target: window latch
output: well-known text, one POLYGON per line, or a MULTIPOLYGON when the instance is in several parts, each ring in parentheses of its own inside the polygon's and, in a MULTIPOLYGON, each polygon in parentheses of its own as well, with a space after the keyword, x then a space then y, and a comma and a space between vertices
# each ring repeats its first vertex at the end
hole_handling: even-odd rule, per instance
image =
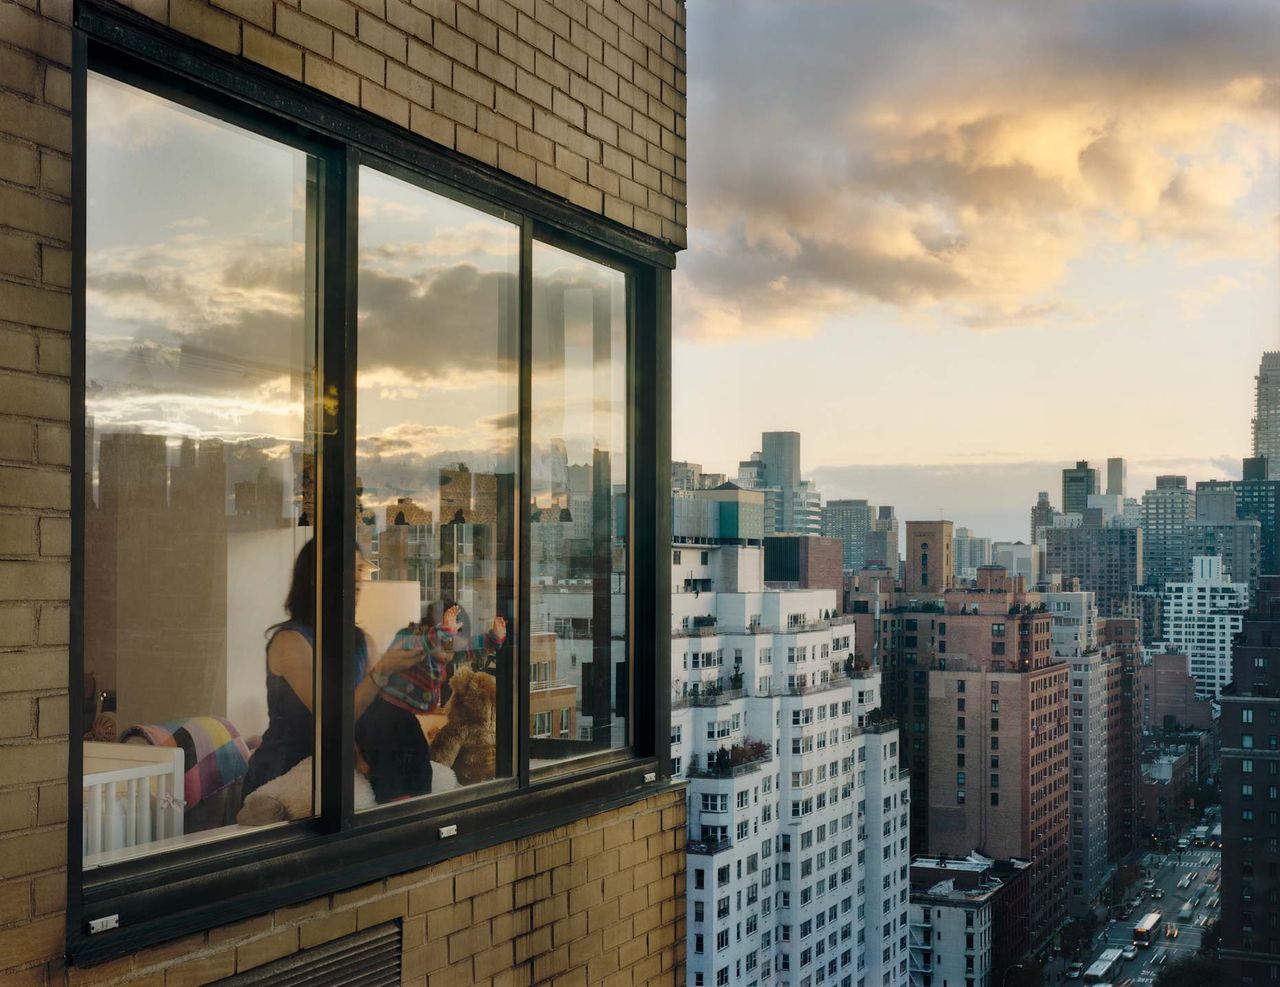
POLYGON ((88 929, 90 934, 96 934, 115 929, 119 927, 119 914, 112 914, 112 915, 90 920, 88 924, 88 929))

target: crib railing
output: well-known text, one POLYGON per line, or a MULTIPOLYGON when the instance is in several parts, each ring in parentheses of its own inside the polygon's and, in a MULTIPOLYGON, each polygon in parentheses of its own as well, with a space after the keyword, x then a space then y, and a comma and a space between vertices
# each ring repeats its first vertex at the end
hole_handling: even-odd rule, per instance
POLYGON ((183 835, 184 755, 181 749, 135 744, 84 742, 83 794, 84 816, 83 851, 86 864, 92 864, 101 855, 183 835))

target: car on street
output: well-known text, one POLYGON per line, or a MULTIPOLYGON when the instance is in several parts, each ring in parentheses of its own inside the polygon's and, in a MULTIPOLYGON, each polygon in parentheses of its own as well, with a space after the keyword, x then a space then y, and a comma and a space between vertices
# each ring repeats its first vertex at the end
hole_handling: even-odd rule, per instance
POLYGON ((1169 924, 1166 929, 1166 934, 1167 938, 1174 939, 1178 938, 1179 934, 1179 930, 1177 926, 1173 924, 1169 924))
POLYGON ((1066 974, 1067 979, 1079 979, 1082 975, 1084 968, 1083 964, 1079 962, 1073 962, 1067 967, 1066 974))
POLYGON ((1151 896, 1154 899, 1161 899, 1164 897, 1164 893, 1163 889, 1157 888, 1152 891, 1151 896))
POLYGON ((1123 948, 1122 955, 1125 960, 1131 960, 1136 959, 1138 954, 1136 946, 1131 944, 1123 948))

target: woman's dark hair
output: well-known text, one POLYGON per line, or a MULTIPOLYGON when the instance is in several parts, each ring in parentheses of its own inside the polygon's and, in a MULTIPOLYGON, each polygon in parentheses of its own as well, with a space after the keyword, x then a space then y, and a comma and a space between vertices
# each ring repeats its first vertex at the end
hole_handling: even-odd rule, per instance
POLYGON ((288 621, 275 625, 275 629, 290 621, 311 628, 315 627, 316 573, 316 554, 315 539, 310 539, 303 545, 294 562, 290 585, 284 604, 284 608, 289 617, 288 621))

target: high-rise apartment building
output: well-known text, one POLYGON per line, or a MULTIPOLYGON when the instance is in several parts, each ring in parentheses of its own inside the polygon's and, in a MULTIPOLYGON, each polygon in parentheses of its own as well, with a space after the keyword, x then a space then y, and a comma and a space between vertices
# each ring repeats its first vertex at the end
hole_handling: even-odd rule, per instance
POLYGON ((1140 622, 1135 618, 1101 618, 1098 623, 1098 640, 1105 661, 1107 724, 1107 857, 1112 862, 1123 860, 1137 844, 1137 799, 1141 737, 1141 716, 1138 678, 1141 660, 1140 622))
POLYGON ((1280 480, 1280 350, 1263 353, 1258 373, 1255 379, 1255 412, 1252 421, 1252 440, 1253 456, 1267 458, 1267 479, 1280 480))
POLYGON ((877 508, 864 499, 835 499, 827 502, 822 509, 822 533, 824 537, 836 538, 841 541, 843 569, 850 571, 860 569, 867 562, 867 538, 872 528, 872 524, 877 508))
POLYGON ((1157 477, 1156 488, 1145 491, 1142 502, 1143 554, 1144 577, 1147 585, 1160 587, 1171 581, 1186 580, 1190 556, 1187 548, 1188 528, 1196 518, 1195 491, 1188 489, 1186 476, 1162 475, 1157 477))
POLYGON ((879 673, 854 667, 855 626, 849 618, 834 617, 838 594, 831 589, 766 589, 762 548, 764 506, 761 492, 729 489, 683 495, 674 516, 672 570, 672 773, 688 779, 689 837, 687 845, 687 962, 690 984, 874 983, 896 987, 907 982, 909 796, 896 723, 870 714, 881 706, 879 673))
POLYGON ((1224 983, 1268 985, 1280 978, 1280 934, 1275 923, 1280 890, 1280 818, 1273 807, 1280 750, 1280 575, 1261 576, 1252 608, 1246 617, 1233 656, 1232 684, 1219 695, 1222 793, 1222 907, 1220 955, 1223 963, 1224 983))
POLYGON ((1190 674, 1196 680, 1198 697, 1212 700, 1231 679, 1232 641, 1241 628, 1244 614, 1248 608, 1249 588, 1247 584, 1231 581, 1224 575, 1222 559, 1216 557, 1197 557, 1192 560, 1190 580, 1165 584, 1162 606, 1164 635, 1169 648, 1187 656, 1190 674))
POLYGON ((1070 803, 1068 909, 1073 916, 1085 915, 1097 906, 1111 874, 1108 864, 1108 659, 1096 649, 1069 657, 1070 669, 1070 803))
MULTIPOLYGON (((1054 659, 1049 650, 1050 620, 1044 612, 1027 617, 1036 632, 1034 652, 1025 660, 997 662, 989 658, 941 656, 928 671, 929 777, 927 803, 929 852, 962 855, 977 847, 985 855, 1031 859, 1030 931, 1033 945, 1044 941, 1064 919, 1068 888, 1069 733, 1068 664, 1054 659)), ((1008 622, 992 622, 988 634, 1008 634, 1008 622)))
POLYGON ((1233 581, 1252 585, 1261 571, 1262 526, 1258 518, 1238 518, 1237 513, 1237 493, 1231 485, 1208 487, 1198 483, 1196 495, 1196 519, 1187 527, 1187 550, 1190 556, 1217 556, 1222 558, 1224 575, 1233 581))
POLYGON ((1103 617, 1122 617, 1131 615, 1133 608, 1132 591, 1143 579, 1143 529, 1137 528, 1103 526, 1086 513, 1086 523, 1079 527, 1052 527, 1045 531, 1045 572, 1059 574, 1065 579, 1078 579, 1080 588, 1095 593, 1099 614, 1103 617))
POLYGON ((1270 465, 1271 460, 1263 457, 1244 459, 1242 466, 1242 479, 1235 484, 1237 495, 1237 508, 1239 516, 1257 518, 1261 525, 1260 571, 1266 575, 1280 574, 1280 478, 1274 476, 1275 467, 1270 465))
MULTIPOLYGON (((1033 657, 1051 655, 1051 625, 1035 594, 1029 594, 1000 566, 981 567, 973 586, 935 594, 884 592, 880 579, 868 580, 876 585, 846 593, 846 606, 857 627, 860 653, 871 656, 883 675, 885 707, 902 719, 904 743, 908 743, 913 798, 919 807, 927 804, 931 782, 930 768, 930 669, 947 663, 955 656, 980 658, 996 669, 1030 669, 1033 657)), ((931 849, 928 816, 919 811, 912 814, 912 842, 915 853, 931 849)))
POLYGON ((941 593, 952 586, 954 581, 953 534, 953 523, 948 520, 933 521, 907 521, 906 526, 906 548, 903 588, 906 593, 941 593))
POLYGON ((1062 512, 1067 513, 1083 513, 1087 506, 1088 495, 1099 493, 1099 470, 1089 467, 1088 461, 1078 461, 1074 467, 1064 468, 1062 472, 1062 512))
POLYGON ((1126 494, 1127 478, 1127 464, 1123 458, 1113 457, 1107 459, 1107 476, 1106 493, 1124 498, 1126 494))

